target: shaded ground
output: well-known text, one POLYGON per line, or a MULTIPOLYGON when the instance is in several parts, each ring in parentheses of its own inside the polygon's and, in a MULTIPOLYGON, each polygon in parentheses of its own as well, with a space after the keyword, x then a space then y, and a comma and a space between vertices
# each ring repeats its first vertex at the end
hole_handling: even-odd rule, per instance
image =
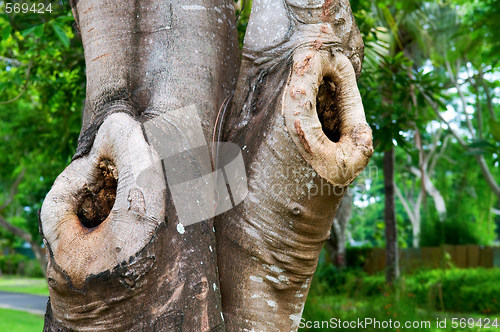
POLYGON ((0 291, 0 308, 3 308, 19 310, 35 314, 44 315, 48 298, 47 296, 13 293, 0 291))

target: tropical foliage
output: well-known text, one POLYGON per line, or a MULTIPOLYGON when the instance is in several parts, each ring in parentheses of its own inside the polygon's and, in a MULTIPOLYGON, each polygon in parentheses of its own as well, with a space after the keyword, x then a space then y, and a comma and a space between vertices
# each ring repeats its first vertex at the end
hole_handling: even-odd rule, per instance
MULTIPOLYGON (((395 172, 396 216, 399 247, 473 243, 487 245, 496 243, 500 190, 499 158, 500 140, 500 62, 497 55, 500 48, 500 0, 476 1, 454 0, 351 0, 352 9, 366 43, 364 69, 359 84, 368 118, 374 132, 376 152, 368 169, 356 182, 353 214, 348 229, 348 245, 384 246, 384 211, 383 152, 395 146, 395 172)), ((70 12, 54 20, 23 31, 12 30, 6 14, 0 14, 0 219, 29 234, 33 242, 41 246, 41 238, 38 232, 37 210, 55 178, 69 162, 76 147, 85 95, 85 68, 82 47, 70 12)), ((5 227, 0 227, 0 247, 4 249, 19 246, 27 239, 5 227)), ((242 42, 250 13, 251 1, 235 1, 238 14, 238 31, 242 42)))

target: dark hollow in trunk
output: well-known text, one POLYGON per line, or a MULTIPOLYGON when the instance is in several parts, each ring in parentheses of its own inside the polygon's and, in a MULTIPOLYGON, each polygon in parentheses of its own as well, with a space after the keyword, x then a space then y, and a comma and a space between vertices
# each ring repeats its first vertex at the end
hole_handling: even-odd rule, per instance
POLYGON ((78 209, 77 215, 79 218, 82 225, 89 229, 99 226, 109 215, 115 201, 118 179, 118 174, 115 166, 110 160, 104 159, 99 164, 100 171, 99 177, 93 185, 85 188, 81 198, 79 198, 81 204, 78 209))

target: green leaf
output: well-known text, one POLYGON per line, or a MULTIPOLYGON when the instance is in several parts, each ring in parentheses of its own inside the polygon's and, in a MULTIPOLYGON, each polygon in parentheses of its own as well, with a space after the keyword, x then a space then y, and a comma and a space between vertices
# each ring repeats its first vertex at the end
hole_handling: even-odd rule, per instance
POLYGON ((74 21, 74 19, 72 15, 68 16, 60 16, 56 18, 56 21, 61 22, 67 22, 74 21))
POLYGON ((10 25, 6 27, 2 33, 2 40, 5 40, 9 38, 11 34, 12 29, 10 25))
POLYGON ((380 4, 379 3, 379 8, 380 8, 389 26, 393 33, 393 36, 396 41, 401 48, 403 48, 401 42, 399 38, 399 33, 398 31, 399 29, 395 20, 388 7, 384 5, 380 4))
POLYGON ((487 150, 496 151, 497 147, 489 142, 485 140, 477 140, 468 145, 471 148, 476 149, 480 149, 487 150))
POLYGON ((44 31, 45 24, 41 24, 41 25, 36 26, 34 31, 34 35, 36 38, 40 38, 43 35, 44 31))
POLYGON ((484 155, 488 154, 488 152, 484 150, 480 149, 476 149, 478 150, 473 150, 465 152, 464 155, 471 156, 480 155, 484 155))
POLYGON ((33 28, 26 29, 21 32, 22 37, 24 38, 30 34, 34 31, 35 27, 31 27, 33 28))
POLYGON ((495 139, 496 140, 499 142, 500 142, 500 123, 491 118, 489 120, 489 124, 491 133, 495 139))
POLYGON ((65 47, 69 47, 69 38, 61 27, 55 24, 51 27, 53 27, 54 31, 61 42, 65 47))

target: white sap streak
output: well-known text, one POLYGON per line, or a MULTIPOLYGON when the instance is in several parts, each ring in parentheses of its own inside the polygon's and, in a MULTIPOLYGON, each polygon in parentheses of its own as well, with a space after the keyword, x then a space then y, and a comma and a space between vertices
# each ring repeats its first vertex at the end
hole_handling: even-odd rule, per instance
POLYGON ((257 282, 258 282, 262 283, 263 281, 264 280, 260 277, 254 276, 249 276, 250 280, 257 282))
POLYGON ((277 279, 271 276, 266 276, 266 280, 267 279, 275 283, 279 284, 281 283, 280 280, 277 279))
POLYGON ((276 302, 271 300, 267 300, 267 303, 269 306, 274 308, 277 307, 276 302))
POLYGON ((207 8, 203 6, 199 5, 184 5, 183 4, 182 9, 187 10, 207 10, 207 8))

